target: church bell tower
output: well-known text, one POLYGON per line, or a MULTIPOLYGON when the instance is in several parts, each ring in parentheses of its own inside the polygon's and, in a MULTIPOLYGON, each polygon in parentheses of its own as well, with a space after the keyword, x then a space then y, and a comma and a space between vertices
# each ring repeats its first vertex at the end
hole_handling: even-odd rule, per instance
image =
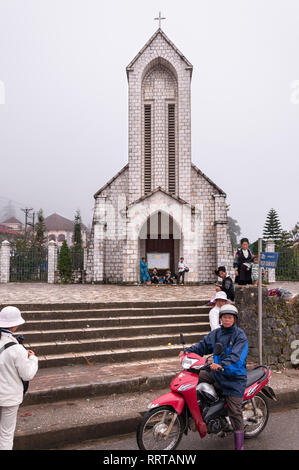
POLYGON ((129 65, 127 69, 129 97, 129 203, 136 201, 141 197, 149 194, 159 187, 170 194, 181 198, 188 202, 190 201, 191 144, 191 123, 190 90, 192 71, 192 66, 179 50, 173 44, 159 26, 159 28, 129 65))

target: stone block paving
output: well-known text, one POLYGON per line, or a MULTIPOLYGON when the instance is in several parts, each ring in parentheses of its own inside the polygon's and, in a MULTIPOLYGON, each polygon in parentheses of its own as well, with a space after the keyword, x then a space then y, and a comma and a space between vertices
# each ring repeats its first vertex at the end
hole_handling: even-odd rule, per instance
POLYGON ((0 304, 15 303, 15 304, 40 303, 83 303, 141 301, 189 300, 205 300, 210 298, 215 292, 215 284, 198 286, 165 285, 149 286, 96 285, 88 284, 59 285, 43 283, 9 283, 7 284, 0 284, 0 304))
MULTIPOLYGON (((198 286, 165 285, 141 286, 103 285, 80 284, 70 285, 55 285, 44 283, 9 283, 5 284, 0 284, 0 304, 45 303, 83 303, 102 302, 149 301, 182 300, 205 300, 211 298, 215 293, 215 288, 214 284, 210 284, 198 286)), ((288 290, 294 293, 299 293, 299 282, 278 282, 268 285, 268 288, 280 287, 288 290)))

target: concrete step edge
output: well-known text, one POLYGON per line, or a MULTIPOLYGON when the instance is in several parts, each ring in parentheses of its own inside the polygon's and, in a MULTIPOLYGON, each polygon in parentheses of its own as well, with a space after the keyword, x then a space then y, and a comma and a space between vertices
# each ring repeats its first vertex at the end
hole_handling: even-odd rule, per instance
POLYGON ((60 333, 76 332, 93 331, 98 332, 102 331, 106 332, 111 331, 118 331, 121 326, 121 330, 144 329, 149 328, 172 328, 177 327, 182 328, 184 327, 208 326, 210 322, 194 322, 192 323, 171 323, 163 324, 165 323, 150 325, 145 324, 134 326, 135 325, 126 326, 122 325, 119 326, 97 327, 74 328, 51 330, 27 330, 20 332, 18 330, 18 334, 31 335, 29 334, 33 335, 44 334, 42 335, 60 333))
MULTIPOLYGON (((126 415, 115 418, 111 420, 105 419, 91 422, 83 425, 66 423, 65 428, 39 429, 28 432, 16 432, 14 442, 14 450, 42 450, 60 448, 67 445, 76 444, 92 440, 110 437, 117 435, 127 434, 135 432, 143 414, 148 411, 145 406, 141 408, 137 406, 126 415)), ((299 402, 299 390, 284 390, 276 394, 279 401, 273 402, 269 400, 270 409, 289 407, 299 402)), ((168 391, 164 389, 155 395, 157 396, 168 391)))
MULTIPOLYGON (((152 335, 138 336, 131 336, 112 338, 89 338, 82 340, 53 341, 38 343, 30 342, 32 343, 24 343, 24 346, 29 349, 33 349, 39 347, 48 346, 71 345, 95 343, 108 343, 121 341, 144 340, 157 339, 166 340, 169 338, 169 334, 150 334, 152 335)), ((205 331, 201 332, 189 332, 185 333, 185 337, 196 337, 204 335, 208 335, 209 331, 205 331)), ((177 335, 178 344, 180 344, 180 339, 179 334, 171 333, 172 337, 177 335)))
POLYGON ((195 317, 197 318, 204 317, 208 316, 209 311, 205 313, 192 313, 186 314, 152 315, 125 316, 101 317, 93 317, 93 316, 74 318, 60 318, 50 319, 52 318, 47 319, 43 318, 37 319, 32 319, 26 320, 26 324, 52 323, 53 322, 59 323, 66 322, 73 322, 71 321, 77 322, 89 320, 98 321, 128 320, 148 319, 152 321, 157 318, 163 318, 167 319, 172 318, 191 318, 195 317))

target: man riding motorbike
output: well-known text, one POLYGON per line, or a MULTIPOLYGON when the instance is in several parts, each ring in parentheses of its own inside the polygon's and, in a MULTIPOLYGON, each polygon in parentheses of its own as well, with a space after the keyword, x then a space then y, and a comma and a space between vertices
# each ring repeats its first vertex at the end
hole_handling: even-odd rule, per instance
MULTIPOLYGON (((222 393, 226 398, 228 409, 228 413, 234 432, 235 450, 243 450, 244 434, 244 427, 242 409, 243 396, 245 391, 247 378, 246 365, 246 359, 248 352, 248 342, 244 331, 237 327, 238 311, 235 306, 226 304, 219 310, 219 318, 222 322, 221 327, 212 331, 200 342, 186 349, 185 352, 191 352, 201 356, 213 353, 215 344, 220 342, 223 347, 223 351, 220 356, 214 355, 214 362, 210 367, 211 372, 205 371, 201 371, 199 375, 199 383, 204 382, 218 385, 221 389, 222 393)), ((185 353, 181 352, 180 356, 185 353)))

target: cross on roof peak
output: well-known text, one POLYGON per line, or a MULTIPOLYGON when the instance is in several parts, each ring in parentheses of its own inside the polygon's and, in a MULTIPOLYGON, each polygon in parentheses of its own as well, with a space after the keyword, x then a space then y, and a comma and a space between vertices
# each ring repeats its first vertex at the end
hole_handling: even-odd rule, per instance
POLYGON ((158 20, 159 22, 159 29, 161 29, 161 21, 165 19, 166 19, 166 17, 162 17, 161 14, 161 12, 159 12, 159 17, 155 18, 154 19, 154 20, 158 20))

